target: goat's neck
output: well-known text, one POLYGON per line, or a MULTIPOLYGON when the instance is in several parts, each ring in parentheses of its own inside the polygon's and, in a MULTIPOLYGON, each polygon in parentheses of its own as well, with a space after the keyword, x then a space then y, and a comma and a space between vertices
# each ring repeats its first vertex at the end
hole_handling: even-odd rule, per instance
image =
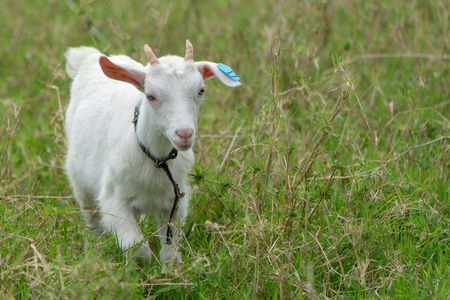
POLYGON ((158 124, 156 124, 154 115, 155 113, 153 109, 140 105, 138 121, 137 120, 136 132, 137 136, 143 145, 150 151, 153 156, 157 158, 162 159, 166 158, 169 154, 173 147, 172 143, 170 141, 158 128, 158 124))

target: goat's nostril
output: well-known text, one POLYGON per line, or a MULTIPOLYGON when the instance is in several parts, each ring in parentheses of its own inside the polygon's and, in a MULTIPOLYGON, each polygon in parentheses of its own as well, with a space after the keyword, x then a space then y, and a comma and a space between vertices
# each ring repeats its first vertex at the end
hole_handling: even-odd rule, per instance
POLYGON ((180 128, 182 129, 177 129, 175 132, 178 137, 183 140, 187 140, 192 137, 192 136, 194 132, 192 128, 180 128))

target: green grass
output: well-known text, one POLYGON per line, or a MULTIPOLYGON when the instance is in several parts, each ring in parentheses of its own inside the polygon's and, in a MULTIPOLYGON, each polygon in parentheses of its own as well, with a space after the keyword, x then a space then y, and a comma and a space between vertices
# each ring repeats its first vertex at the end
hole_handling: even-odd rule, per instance
MULTIPOLYGON (((3 1, 0 15, 0 155, 0 298, 81 298, 236 299, 259 298, 284 299, 450 299, 450 146, 450 55, 449 1, 243 1, 107 1, 3 1), (195 150, 197 161, 191 175, 193 192, 189 215, 184 229, 183 265, 170 267, 153 264, 142 269, 126 261, 113 238, 97 239, 86 227, 64 173, 64 111, 68 104, 70 81, 64 70, 64 50, 71 46, 92 45, 109 54, 124 53, 144 63, 143 44, 148 43, 158 54, 183 54, 186 37, 193 42, 195 59, 222 62, 232 67, 241 78, 242 86, 232 91, 213 80, 207 82, 206 100, 201 109, 195 150)), ((152 218, 140 223, 155 253, 160 251, 152 218)))

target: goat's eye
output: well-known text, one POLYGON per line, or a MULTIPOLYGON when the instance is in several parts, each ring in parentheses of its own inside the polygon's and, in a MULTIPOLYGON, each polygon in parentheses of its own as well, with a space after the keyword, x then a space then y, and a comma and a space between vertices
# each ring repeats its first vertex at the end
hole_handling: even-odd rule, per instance
POLYGON ((156 98, 155 97, 151 95, 147 95, 147 99, 152 102, 152 101, 156 101, 156 98))
POLYGON ((198 96, 202 96, 204 94, 205 90, 205 88, 203 88, 199 91, 198 96))

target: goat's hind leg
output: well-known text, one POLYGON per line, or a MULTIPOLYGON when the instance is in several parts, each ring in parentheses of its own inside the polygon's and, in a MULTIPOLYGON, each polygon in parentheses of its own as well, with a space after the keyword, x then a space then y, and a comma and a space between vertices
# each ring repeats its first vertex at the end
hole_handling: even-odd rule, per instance
POLYGON ((101 223, 101 218, 102 218, 101 214, 98 210, 95 199, 93 198, 91 194, 84 189, 80 188, 80 186, 72 182, 75 197, 83 213, 87 220, 88 227, 93 230, 100 236, 106 233, 106 232, 101 223))

